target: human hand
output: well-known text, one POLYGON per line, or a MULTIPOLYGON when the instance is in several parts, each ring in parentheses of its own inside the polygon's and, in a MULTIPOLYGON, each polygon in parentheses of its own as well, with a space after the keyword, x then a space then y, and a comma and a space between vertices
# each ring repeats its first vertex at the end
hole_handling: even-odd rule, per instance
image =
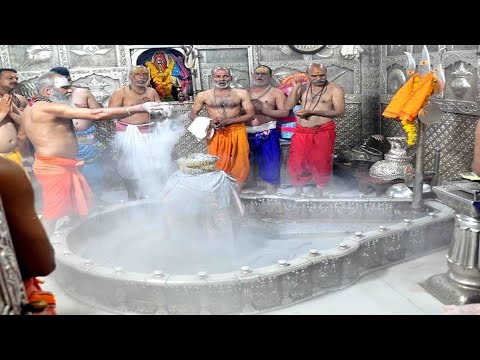
POLYGON ((172 116, 174 107, 171 105, 162 105, 162 107, 159 112, 162 116, 166 117, 170 117, 172 116))
POLYGON ((0 99, 0 121, 2 120, 11 112, 12 108, 12 100, 11 95, 7 94, 4 94, 0 99))
POLYGON ((169 117, 172 115, 173 111, 173 106, 171 105, 166 105, 165 103, 155 102, 147 102, 142 104, 145 111, 146 111, 151 114, 159 114, 162 116, 169 117))
POLYGON ((292 84, 294 88, 297 88, 301 86, 303 82, 304 78, 300 76, 294 76, 292 80, 292 84))
POLYGON ((229 124, 230 126, 230 120, 226 119, 222 119, 220 122, 220 124, 218 128, 220 129, 228 126, 229 124))
POLYGON ((221 118, 211 118, 210 124, 210 128, 217 129, 218 129, 219 126, 221 121, 221 118))
POLYGON ((258 114, 262 114, 263 107, 263 103, 259 100, 258 99, 254 99, 253 101, 252 99, 252 105, 253 103, 255 113, 258 114))
POLYGON ((307 117, 309 115, 309 111, 308 111, 304 109, 300 109, 296 111, 295 110, 295 114, 300 117, 307 117))

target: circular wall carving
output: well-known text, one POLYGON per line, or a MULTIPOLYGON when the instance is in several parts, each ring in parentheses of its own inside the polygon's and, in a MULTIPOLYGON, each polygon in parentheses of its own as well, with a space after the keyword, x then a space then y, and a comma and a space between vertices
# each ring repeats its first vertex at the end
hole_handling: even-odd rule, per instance
POLYGON ((304 54, 312 54, 320 51, 324 49, 327 45, 288 45, 290 48, 296 52, 304 54))
POLYGON ((388 93, 393 94, 395 94, 406 81, 406 79, 405 75, 400 69, 396 68, 395 68, 388 74, 387 85, 388 89, 388 93))

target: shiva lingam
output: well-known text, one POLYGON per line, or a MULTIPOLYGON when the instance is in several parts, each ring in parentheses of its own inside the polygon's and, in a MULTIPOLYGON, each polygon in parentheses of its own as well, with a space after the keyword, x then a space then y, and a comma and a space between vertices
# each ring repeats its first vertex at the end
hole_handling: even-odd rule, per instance
POLYGON ((428 279, 421 285, 444 304, 455 305, 461 305, 480 302, 480 280, 479 257, 480 219, 480 184, 472 181, 456 181, 446 185, 432 187, 441 202, 455 210, 455 223, 453 231, 453 238, 450 244, 447 256, 447 264, 449 269, 447 273, 433 276, 428 279))
POLYGON ((406 143, 406 137, 387 137, 387 141, 391 144, 391 148, 389 152, 384 155, 385 160, 378 161, 370 167, 369 176, 386 181, 391 181, 391 180, 404 178, 413 174, 414 172, 413 166, 410 163, 412 157, 408 155, 405 147, 406 143))

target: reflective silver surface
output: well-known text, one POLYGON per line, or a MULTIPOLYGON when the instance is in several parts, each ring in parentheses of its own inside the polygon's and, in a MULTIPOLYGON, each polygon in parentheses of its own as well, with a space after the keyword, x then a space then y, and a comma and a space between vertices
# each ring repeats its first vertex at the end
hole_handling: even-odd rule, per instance
POLYGON ((468 181, 457 181, 444 186, 436 186, 432 188, 441 201, 456 211, 455 219, 454 232, 447 256, 447 263, 449 270, 446 274, 435 275, 425 281, 422 286, 445 304, 454 304, 459 305, 480 302, 480 281, 479 254, 480 214, 479 210, 480 200, 480 183, 468 181))
POLYGON ((79 241, 104 223, 104 216, 119 216, 138 207, 150 206, 147 201, 117 205, 88 217, 83 223, 57 234, 53 237, 57 258, 56 279, 69 294, 86 303, 120 313, 145 314, 207 314, 256 313, 282 307, 351 285, 364 275, 377 269, 410 259, 445 246, 451 237, 453 213, 449 208, 436 202, 427 202, 430 212, 411 217, 410 200, 372 198, 318 199, 293 198, 286 196, 252 196, 242 196, 247 215, 254 219, 270 218, 283 219, 287 217, 314 219, 320 225, 353 218, 367 222, 382 216, 390 220, 376 228, 353 231, 339 242, 337 246, 323 250, 310 249, 289 259, 284 258, 263 267, 239 266, 235 271, 216 273, 201 269, 189 275, 178 275, 157 269, 151 273, 131 272, 119 266, 109 267, 94 261, 80 257, 76 251, 79 241))

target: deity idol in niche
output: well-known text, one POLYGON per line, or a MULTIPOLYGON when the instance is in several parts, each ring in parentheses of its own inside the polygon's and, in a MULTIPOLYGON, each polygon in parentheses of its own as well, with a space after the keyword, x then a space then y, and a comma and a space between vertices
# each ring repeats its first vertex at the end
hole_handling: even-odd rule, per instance
POLYGON ((157 51, 152 55, 150 60, 147 61, 143 64, 150 69, 152 87, 156 89, 162 101, 173 101, 178 100, 178 93, 188 94, 191 89, 190 71, 185 67, 182 55, 174 50, 161 49, 157 51))

